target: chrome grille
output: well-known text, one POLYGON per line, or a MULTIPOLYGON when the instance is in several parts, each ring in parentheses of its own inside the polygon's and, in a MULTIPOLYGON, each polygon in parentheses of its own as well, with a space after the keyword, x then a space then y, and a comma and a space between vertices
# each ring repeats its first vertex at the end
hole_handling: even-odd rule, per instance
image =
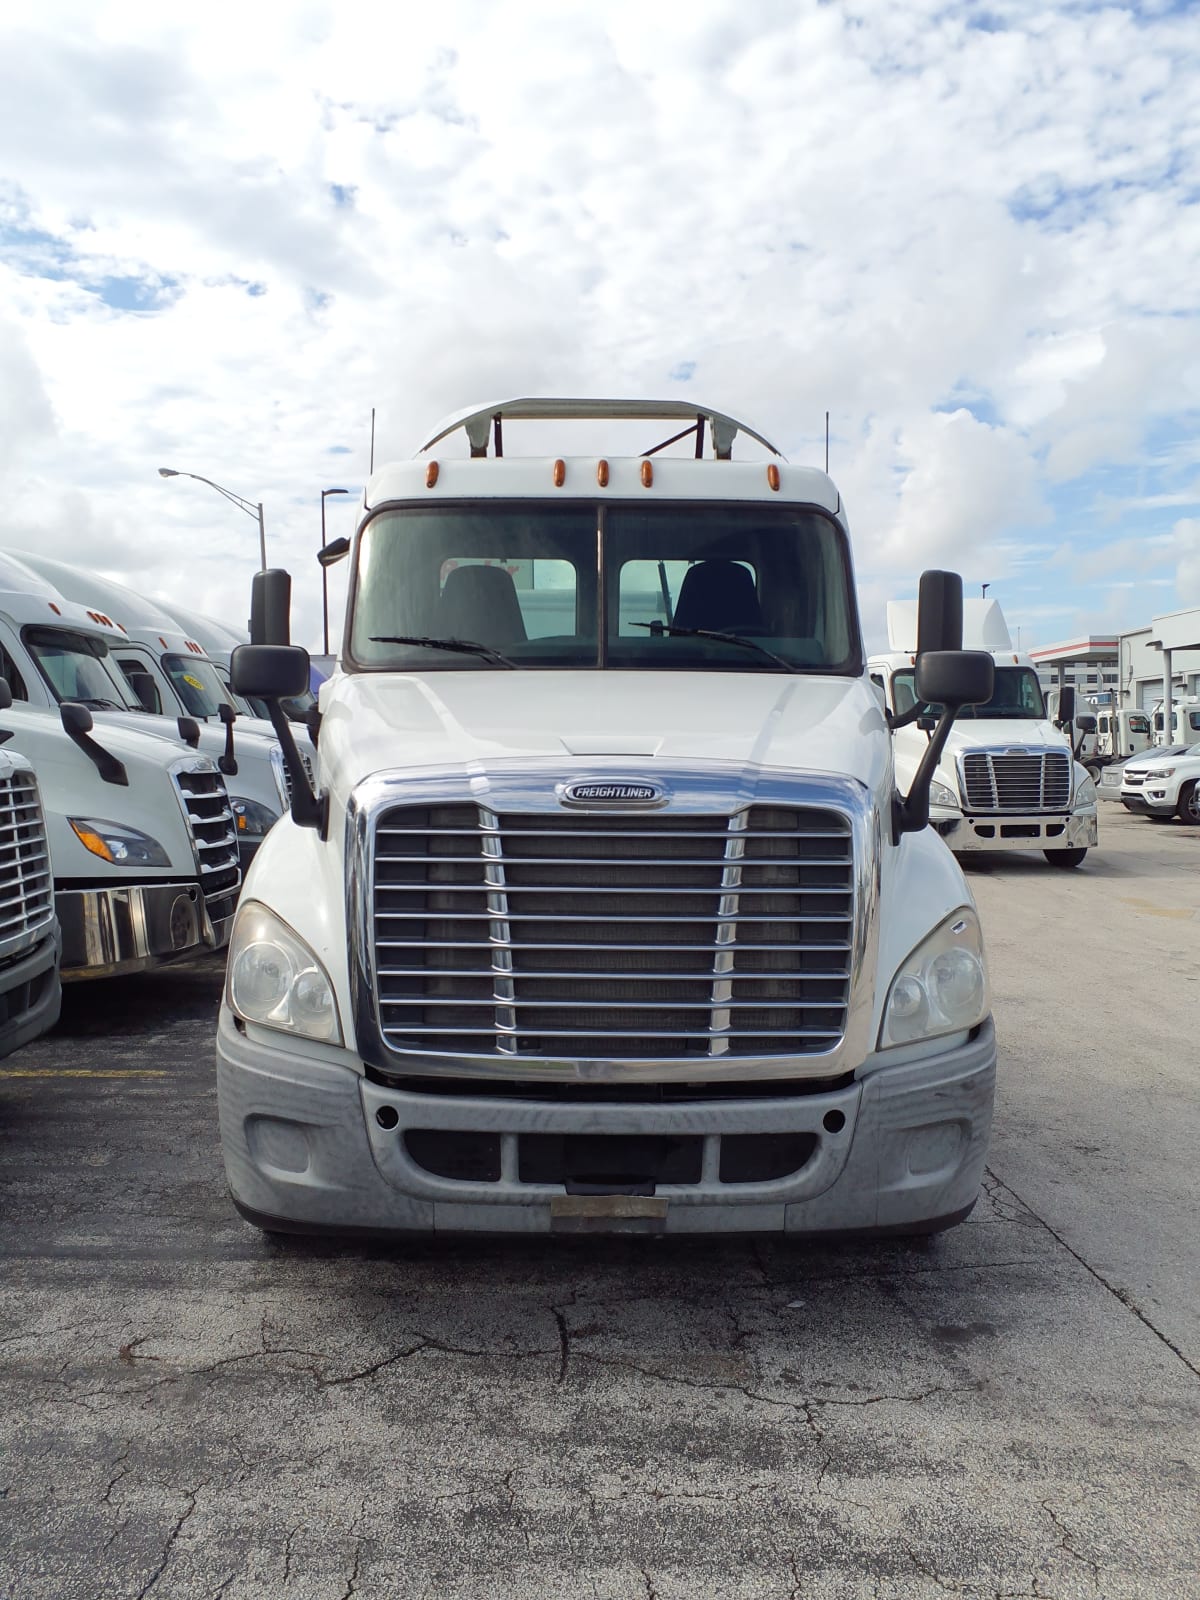
POLYGON ((836 810, 761 805, 727 816, 501 814, 472 803, 390 808, 379 817, 374 840, 373 965, 381 1033, 392 1051, 517 1057, 670 1058, 819 1053, 836 1047, 845 1030, 855 911, 852 833, 849 820, 836 810))
POLYGON ((172 775, 195 849, 199 868, 201 888, 207 898, 226 895, 240 883, 240 874, 237 839, 224 780, 215 767, 209 764, 203 767, 185 766, 176 768, 172 775))
POLYGON ((29 944, 29 936, 48 928, 53 919, 53 880, 45 826, 36 779, 32 772, 19 769, 0 779, 0 960, 12 954, 16 946, 29 944))
POLYGON ((1069 807, 1071 790, 1071 759, 1067 751, 1054 750, 1012 752, 996 751, 974 751, 966 753, 960 758, 966 808, 970 813, 1066 811, 1069 807))

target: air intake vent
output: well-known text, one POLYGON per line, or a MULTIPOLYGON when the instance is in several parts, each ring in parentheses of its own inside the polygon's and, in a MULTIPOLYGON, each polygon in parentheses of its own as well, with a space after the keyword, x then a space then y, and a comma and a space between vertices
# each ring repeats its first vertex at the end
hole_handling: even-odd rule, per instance
POLYGON ((379 817, 374 843, 373 962, 382 1034, 391 1050, 464 1056, 675 1059, 819 1053, 836 1047, 845 1029, 855 908, 852 835, 847 818, 831 810, 759 806, 727 816, 502 814, 469 804, 393 808, 379 817))
POLYGON ((1064 749, 1013 752, 999 751, 971 751, 961 757, 966 809, 973 814, 1063 812, 1069 809, 1071 790, 1071 757, 1064 749))
POLYGON ((240 883, 240 873, 237 840, 224 780, 214 766, 207 763, 203 766, 186 764, 173 770, 173 777, 196 852, 202 889, 207 900, 224 897, 240 883))
POLYGON ((49 927, 53 919, 53 883, 44 821, 36 778, 30 771, 17 770, 0 780, 0 962, 13 956, 49 927))

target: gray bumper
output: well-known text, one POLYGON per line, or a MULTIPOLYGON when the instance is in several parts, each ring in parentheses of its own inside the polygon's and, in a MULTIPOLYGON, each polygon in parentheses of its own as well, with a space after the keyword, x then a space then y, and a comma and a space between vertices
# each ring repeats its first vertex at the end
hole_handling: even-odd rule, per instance
POLYGON ((1096 847, 1098 840, 1097 809, 1093 806, 1069 815, 965 815, 931 809, 931 823, 955 854, 1017 850, 1047 850, 1096 847))
POLYGON ((62 974, 63 981, 120 975, 140 971, 204 947, 221 948, 227 942, 237 892, 214 904, 211 914, 197 883, 153 884, 57 891, 56 908, 63 935, 62 974))
POLYGON ((241 1212, 262 1226, 302 1232, 587 1231, 717 1232, 768 1231, 807 1234, 909 1230, 959 1220, 976 1200, 990 1132, 997 1053, 990 1018, 966 1045, 895 1067, 877 1054, 849 1087, 817 1094, 662 1104, 571 1103, 414 1093, 382 1088, 342 1065, 302 1055, 247 1039, 223 1006, 218 1031, 218 1091, 223 1152, 232 1195, 241 1212), (697 1136, 703 1140, 703 1168, 698 1183, 658 1185, 652 1194, 569 1195, 562 1185, 519 1182, 517 1149, 525 1134, 697 1136), (413 1161, 403 1135, 417 1129, 500 1134, 501 1172, 495 1182, 463 1181, 435 1175, 413 1161), (723 1135, 792 1132, 814 1136, 813 1151, 798 1171, 763 1183, 721 1183, 720 1145, 723 1135))

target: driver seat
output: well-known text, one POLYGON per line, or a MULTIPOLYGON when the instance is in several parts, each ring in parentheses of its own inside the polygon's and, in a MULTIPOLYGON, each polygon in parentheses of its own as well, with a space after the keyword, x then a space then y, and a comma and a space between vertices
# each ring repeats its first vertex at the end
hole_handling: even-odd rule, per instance
POLYGON ((683 628, 742 633, 765 632, 762 612, 752 573, 741 563, 726 559, 711 559, 690 567, 683 579, 673 618, 673 625, 683 628))
POLYGON ((527 635, 519 600, 511 574, 499 566, 464 565, 453 569, 447 574, 438 605, 435 631, 438 637, 469 640, 502 650, 507 645, 525 640, 527 635))

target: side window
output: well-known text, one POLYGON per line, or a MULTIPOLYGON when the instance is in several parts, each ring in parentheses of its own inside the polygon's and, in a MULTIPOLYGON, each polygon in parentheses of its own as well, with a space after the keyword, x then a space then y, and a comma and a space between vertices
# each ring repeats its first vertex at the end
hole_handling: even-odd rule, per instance
POLYGON ((7 649, 0 645, 0 673, 8 682, 14 701, 28 701, 28 693, 20 673, 7 649))
POLYGON ((1188 712, 1188 720, 1190 729, 1194 731, 1200 731, 1200 712, 1193 711, 1188 712))

